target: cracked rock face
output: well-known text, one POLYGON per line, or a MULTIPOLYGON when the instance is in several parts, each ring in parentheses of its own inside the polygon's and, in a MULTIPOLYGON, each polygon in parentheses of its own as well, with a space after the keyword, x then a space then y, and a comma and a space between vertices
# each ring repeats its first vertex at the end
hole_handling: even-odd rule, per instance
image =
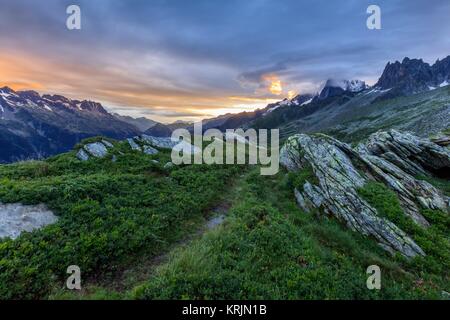
POLYGON ((308 212, 313 209, 317 209, 326 214, 334 216, 347 225, 350 229, 375 238, 382 247, 391 252, 399 252, 408 257, 412 257, 425 254, 421 248, 403 231, 393 223, 379 215, 377 211, 358 195, 357 189, 363 186, 370 180, 375 180, 383 183, 397 194, 405 213, 418 224, 424 227, 430 225, 420 213, 420 208, 440 209, 448 212, 448 206, 443 195, 427 182, 418 180, 408 173, 405 168, 420 168, 427 172, 420 162, 416 164, 414 159, 429 159, 437 169, 445 166, 447 160, 443 148, 429 141, 406 134, 395 132, 395 139, 389 138, 393 136, 389 133, 376 133, 380 137, 386 137, 382 140, 376 137, 371 137, 365 145, 361 145, 355 150, 348 145, 325 135, 310 135, 300 134, 290 137, 281 150, 280 161, 288 170, 293 171, 310 168, 314 176, 314 181, 307 181, 294 192, 297 202, 302 209, 308 212), (398 158, 404 160, 405 150, 409 150, 410 158, 408 166, 403 166, 396 161, 389 161, 398 158), (396 147, 388 148, 380 141, 386 141, 389 146, 393 145, 396 147), (388 152, 392 153, 387 157, 381 155, 388 152), (379 150, 385 150, 379 155, 375 154, 379 150), (403 154, 399 155, 397 150, 402 150, 403 154), (431 160, 436 156, 439 160, 431 160))
POLYGON ((145 135, 135 137, 131 139, 128 139, 131 148, 134 150, 142 151, 148 155, 152 155, 158 153, 158 150, 154 148, 167 149, 172 149, 176 151, 182 151, 191 153, 189 154, 194 154, 201 151, 199 148, 184 141, 174 141, 170 138, 160 137, 155 137, 143 134, 145 135), (141 148, 138 143, 144 147, 141 148))
POLYGON ((164 149, 171 149, 175 151, 180 151, 189 152, 189 154, 195 154, 203 151, 201 149, 185 141, 174 141, 169 137, 156 137, 145 135, 145 134, 139 137, 140 141, 148 144, 151 146, 164 149))
POLYGON ((77 155, 76 155, 78 159, 82 161, 86 161, 90 159, 90 157, 99 158, 104 158, 108 153, 108 148, 112 148, 113 146, 111 143, 105 140, 103 140, 100 142, 90 143, 85 145, 78 151, 77 155))
POLYGON ((442 146, 427 139, 418 137, 408 132, 400 132, 396 130, 392 130, 385 132, 378 132, 371 135, 366 144, 366 148, 370 154, 386 159, 408 173, 413 175, 422 174, 427 174, 431 171, 438 172, 444 172, 450 169, 450 151, 442 146))

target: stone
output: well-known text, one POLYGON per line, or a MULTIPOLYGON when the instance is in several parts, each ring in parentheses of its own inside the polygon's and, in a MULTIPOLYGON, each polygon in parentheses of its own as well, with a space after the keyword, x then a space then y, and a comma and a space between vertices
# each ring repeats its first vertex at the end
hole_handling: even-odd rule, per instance
POLYGON ((148 155, 153 155, 158 153, 160 152, 156 149, 150 146, 146 145, 143 148, 143 152, 148 155))
POLYGON ((84 149, 81 149, 77 152, 76 156, 79 160, 84 161, 85 161, 89 160, 89 156, 84 149))
POLYGON ((433 142, 428 139, 418 137, 408 132, 401 132, 392 129, 388 131, 376 132, 369 137, 366 145, 368 152, 373 155, 383 158, 393 163, 401 169, 412 175, 425 174, 431 173, 436 175, 443 174, 443 178, 447 178, 450 173, 450 150, 433 142))
POLYGON ((155 137, 143 134, 145 135, 140 136, 135 138, 143 143, 157 148, 166 149, 170 149, 176 151, 189 150, 189 154, 196 154, 202 152, 202 150, 196 146, 193 145, 185 141, 177 140, 173 141, 171 137, 155 137))
POLYGON ((138 151, 142 151, 141 147, 133 140, 135 139, 129 138, 127 140, 132 150, 138 151))
POLYGON ((16 239, 23 232, 30 232, 41 228, 50 224, 56 223, 58 219, 45 205, 27 206, 20 204, 4 204, 0 203, 0 239, 7 238, 16 239))
POLYGON ((113 144, 106 140, 102 140, 101 142, 108 148, 113 148, 114 146, 113 144))
POLYGON ((86 152, 91 156, 98 158, 104 158, 108 153, 108 151, 104 144, 100 142, 94 142, 96 143, 91 143, 87 144, 83 147, 86 152))
POLYGON ((450 146, 450 136, 437 136, 439 137, 432 138, 431 141, 436 144, 444 147, 446 146, 450 146))
POLYGON ((178 141, 174 141, 169 137, 155 137, 147 135, 143 135, 136 138, 139 139, 145 143, 151 146, 164 149, 171 149, 180 142, 178 141))
POLYGON ((164 169, 170 169, 174 167, 174 164, 171 162, 169 162, 164 165, 164 169))
POLYGON ((308 181, 302 186, 302 190, 293 190, 300 207, 306 211, 316 208, 325 214, 332 215, 344 223, 347 227, 364 235, 374 237, 381 246, 390 252, 399 252, 408 257, 426 254, 408 235, 392 222, 380 216, 377 211, 358 195, 357 189, 365 185, 369 178, 358 165, 367 166, 361 155, 346 144, 325 135, 314 135, 298 134, 289 138, 281 150, 280 157, 281 164, 291 171, 311 168, 317 181, 308 181))

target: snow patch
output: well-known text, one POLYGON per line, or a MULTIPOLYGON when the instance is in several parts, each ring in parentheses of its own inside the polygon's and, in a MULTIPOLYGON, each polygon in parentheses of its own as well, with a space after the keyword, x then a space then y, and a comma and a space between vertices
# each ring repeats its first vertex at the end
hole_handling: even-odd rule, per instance
POLYGON ((46 104, 42 105, 44 106, 44 108, 52 112, 54 111, 46 104))
POLYGON ((326 81, 325 87, 337 87, 342 89, 345 91, 355 92, 359 92, 367 88, 367 87, 364 81, 358 80, 344 80, 330 79, 326 81))
POLYGON ((308 104, 312 102, 313 98, 310 99, 302 103, 301 106, 307 105, 308 104))

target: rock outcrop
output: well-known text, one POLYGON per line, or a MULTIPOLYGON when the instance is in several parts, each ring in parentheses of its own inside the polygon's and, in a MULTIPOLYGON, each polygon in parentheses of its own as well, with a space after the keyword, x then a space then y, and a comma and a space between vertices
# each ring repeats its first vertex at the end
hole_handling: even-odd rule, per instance
POLYGON ((390 89, 400 94, 409 95, 420 92, 427 91, 434 88, 447 85, 450 78, 450 55, 444 59, 436 61, 434 65, 430 66, 421 59, 414 59, 404 58, 402 62, 388 63, 385 68, 375 87, 385 90, 390 89))
MULTIPOLYGON (((155 137, 143 134, 145 135, 136 136, 125 140, 129 147, 134 151, 142 152, 148 155, 154 155, 159 153, 159 149, 172 149, 176 151, 188 152, 192 155, 201 152, 201 149, 185 141, 174 141, 170 138, 162 137, 155 137)), ((92 158, 103 158, 115 147, 112 143, 106 140, 102 140, 100 141, 86 144, 79 149, 76 155, 77 158, 82 161, 86 161, 92 158)), ((117 157, 113 154, 113 161, 117 161, 117 157)), ((118 154, 121 154, 120 150, 118 154)))
POLYGON ((367 149, 371 154, 382 158, 396 165, 403 170, 413 175, 435 173, 449 174, 450 162, 450 151, 447 149, 427 139, 418 137, 410 133, 400 132, 396 130, 391 130, 387 132, 378 132, 370 136, 366 144, 367 149))
POLYGON ((23 232, 30 232, 36 229, 38 229, 50 224, 56 223, 58 219, 45 205, 27 206, 20 204, 4 204, 0 203, 0 239, 7 238, 16 239, 23 232))
POLYGON ((190 154, 201 152, 201 149, 195 146, 184 141, 174 141, 169 137, 156 137, 143 134, 144 135, 137 136, 133 138, 128 139, 128 142, 133 150, 138 150, 150 155, 158 153, 158 150, 154 148, 165 149, 172 149, 176 151, 180 151, 182 150, 186 152, 189 151, 190 154))
POLYGON ((411 173, 419 172, 429 174, 427 160, 438 170, 450 169, 450 157, 444 148, 424 139, 417 138, 410 134, 391 131, 376 133, 369 138, 367 144, 359 145, 355 150, 348 145, 326 135, 310 135, 300 134, 290 137, 281 150, 280 161, 289 171, 310 170, 313 178, 307 179, 303 185, 294 190, 297 203, 307 212, 315 208, 326 214, 333 215, 353 230, 375 238, 382 247, 391 252, 396 251, 408 257, 425 254, 421 248, 403 231, 392 222, 380 216, 376 209, 359 196, 358 190, 371 180, 379 181, 396 192, 406 215, 423 227, 430 225, 420 213, 420 208, 440 209, 448 212, 448 204, 441 192, 426 182, 416 179, 411 173))
POLYGON ((108 154, 108 150, 109 148, 113 148, 113 145, 109 142, 105 140, 101 140, 103 141, 92 143, 88 143, 78 150, 77 155, 76 155, 78 159, 82 161, 86 161, 90 159, 91 157, 98 158, 103 158, 108 154))

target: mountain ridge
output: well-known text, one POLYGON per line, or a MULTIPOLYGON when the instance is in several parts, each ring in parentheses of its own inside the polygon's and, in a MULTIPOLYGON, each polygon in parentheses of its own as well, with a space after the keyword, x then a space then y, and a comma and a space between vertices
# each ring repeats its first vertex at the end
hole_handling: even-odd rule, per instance
POLYGON ((134 126, 119 120, 109 113, 100 103, 87 100, 72 100, 60 95, 41 95, 35 91, 28 90, 24 91, 15 91, 8 87, 2 87, 0 91, 0 147, 2 151, 0 155, 0 162, 9 162, 34 158, 41 158, 68 151, 81 140, 92 136, 103 135, 113 138, 123 139, 138 134, 139 130, 134 126))
MULTIPOLYGON (((82 139, 92 136, 101 135, 121 139, 130 137, 142 133, 155 136, 168 137, 176 128, 185 128, 193 132, 193 124, 185 122, 164 124, 145 118, 135 118, 109 113, 100 103, 87 100, 72 100, 60 95, 41 94, 32 90, 16 91, 4 86, 0 91, 0 146, 3 151, 0 157, 0 162, 8 162, 31 158, 40 158, 66 151, 82 139)), ((320 92, 314 95, 303 94, 268 105, 264 108, 232 114, 227 114, 203 120, 203 131, 214 128, 221 130, 241 128, 269 129, 291 127, 301 131, 307 128, 328 129, 350 119, 341 116, 353 112, 349 107, 356 108, 358 116, 366 116, 372 112, 371 105, 409 96, 417 95, 447 86, 450 82, 450 55, 430 65, 421 59, 412 59, 405 57, 402 61, 388 62, 377 83, 371 88, 362 80, 350 80, 328 79, 320 92), (321 126, 320 123, 330 123, 321 126)), ((445 98, 441 103, 447 103, 445 98)))

